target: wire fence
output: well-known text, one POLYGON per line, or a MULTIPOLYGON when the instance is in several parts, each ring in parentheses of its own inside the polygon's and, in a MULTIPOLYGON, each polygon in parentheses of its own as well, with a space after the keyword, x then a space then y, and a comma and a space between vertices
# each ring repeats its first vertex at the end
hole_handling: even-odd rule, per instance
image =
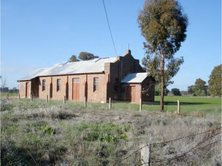
POLYGON ((136 166, 145 165, 171 165, 176 162, 185 162, 183 163, 191 162, 189 163, 195 162, 196 159, 203 159, 203 157, 210 156, 216 147, 216 145, 221 144, 221 127, 214 129, 205 131, 186 136, 181 137, 167 141, 151 143, 146 143, 138 148, 137 144, 137 149, 125 157, 116 161, 114 161, 116 166, 121 165, 132 165, 136 166), (149 151, 142 155, 142 154, 145 149, 149 151), (144 158, 140 156, 147 156, 144 158), (181 143, 182 140, 182 145, 181 143))
POLYGON ((190 163, 197 162, 198 157, 202 159, 207 156, 210 155, 215 147, 221 147, 219 146, 215 146, 220 143, 221 143, 221 128, 222 127, 211 130, 209 130, 202 132, 194 134, 163 142, 151 143, 146 143, 142 146, 124 158, 123 158, 114 166, 121 165, 149 166, 152 165, 171 165, 177 162, 178 163, 190 163), (167 154, 160 154, 163 153, 167 148, 168 150, 167 154), (130 159, 131 163, 129 164, 128 160, 131 158, 134 160, 130 159), (181 141, 183 141, 183 145, 182 146, 181 141), (206 154, 206 152, 208 153, 210 154, 206 154), (146 149, 145 151, 143 150, 146 149))

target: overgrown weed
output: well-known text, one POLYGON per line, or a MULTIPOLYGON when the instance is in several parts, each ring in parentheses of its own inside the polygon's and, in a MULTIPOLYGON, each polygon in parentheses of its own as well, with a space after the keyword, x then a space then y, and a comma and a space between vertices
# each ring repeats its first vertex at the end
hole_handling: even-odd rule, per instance
MULTIPOLYGON (((1 163, 6 166, 10 159, 9 165, 53 165, 58 164, 81 165, 119 165, 123 164, 130 165, 135 165, 139 162, 140 156, 139 151, 125 160, 122 160, 139 149, 141 143, 145 142, 153 144, 152 151, 153 160, 167 160, 192 148, 197 144, 207 138, 208 134, 186 138, 168 143, 156 145, 155 143, 168 141, 210 130, 214 130, 221 127, 221 118, 212 114, 203 116, 194 116, 191 114, 173 116, 171 112, 162 113, 145 111, 139 112, 132 109, 128 109, 124 111, 122 106, 118 112, 118 108, 109 110, 104 107, 100 108, 99 104, 95 107, 91 105, 85 109, 81 103, 68 103, 65 105, 59 102, 54 101, 48 104, 43 100, 35 100, 33 102, 29 100, 8 100, 3 104, 10 105, 1 114, 1 127, 3 140, 1 145, 2 153, 1 163)), ((180 160, 176 160, 168 164, 199 165, 207 164, 212 165, 221 164, 220 156, 221 142, 219 142, 214 146, 194 150, 180 160)), ((217 140, 221 135, 211 138, 205 145, 217 140)), ((164 162, 158 164, 168 165, 164 162)))

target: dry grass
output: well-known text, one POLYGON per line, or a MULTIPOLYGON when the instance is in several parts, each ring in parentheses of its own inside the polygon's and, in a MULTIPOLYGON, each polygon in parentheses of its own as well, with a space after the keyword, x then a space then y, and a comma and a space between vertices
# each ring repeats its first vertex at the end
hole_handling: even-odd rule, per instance
POLYGON ((2 153, 1 158, 2 165, 57 165, 61 164, 74 165, 136 165, 140 158, 139 152, 124 160, 122 160, 138 149, 142 143, 152 143, 152 159, 153 165, 221 165, 221 141, 211 145, 211 143, 221 139, 221 134, 214 137, 209 133, 187 138, 186 136, 214 129, 221 127, 221 117, 212 115, 202 116, 192 116, 192 114, 180 115, 174 116, 171 112, 164 113, 144 111, 140 112, 133 110, 108 110, 105 108, 91 105, 85 108, 78 104, 70 104, 64 105, 60 103, 55 103, 48 105, 44 102, 40 100, 33 102, 26 100, 16 101, 18 100, 4 100, 1 104, 2 111, 1 114, 1 137, 2 141, 1 150, 2 153), (170 161, 168 160, 190 150, 193 149, 182 157, 170 161), (155 143, 176 139, 182 137, 186 137, 176 141, 160 144, 155 143), (194 146, 203 141, 198 148, 192 149, 194 146))

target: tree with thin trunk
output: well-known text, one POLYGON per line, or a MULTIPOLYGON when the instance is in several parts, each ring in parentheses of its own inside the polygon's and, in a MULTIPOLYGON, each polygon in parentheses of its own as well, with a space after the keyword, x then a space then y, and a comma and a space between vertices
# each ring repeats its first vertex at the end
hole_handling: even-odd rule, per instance
POLYGON ((168 78, 172 78, 176 74, 180 68, 180 66, 183 62, 183 57, 179 58, 175 58, 174 55, 181 47, 181 42, 185 41, 186 37, 186 31, 188 23, 187 16, 182 12, 182 8, 176 0, 146 0, 144 6, 143 10, 140 11, 138 18, 139 27, 141 28, 142 36, 144 36, 146 41, 144 44, 144 48, 146 51, 146 55, 145 59, 146 65, 148 71, 153 77, 158 78, 157 81, 161 82, 161 90, 160 111, 164 111, 164 88, 166 83, 164 78, 168 75, 168 78))

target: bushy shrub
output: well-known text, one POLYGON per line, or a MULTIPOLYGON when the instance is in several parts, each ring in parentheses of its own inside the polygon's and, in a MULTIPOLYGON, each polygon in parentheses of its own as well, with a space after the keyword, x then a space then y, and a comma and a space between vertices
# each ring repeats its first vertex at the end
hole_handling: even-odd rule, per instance
POLYGON ((1 111, 5 111, 8 110, 8 111, 12 110, 13 106, 14 107, 12 103, 10 103, 10 101, 5 98, 4 98, 0 100, 0 105, 1 111))

